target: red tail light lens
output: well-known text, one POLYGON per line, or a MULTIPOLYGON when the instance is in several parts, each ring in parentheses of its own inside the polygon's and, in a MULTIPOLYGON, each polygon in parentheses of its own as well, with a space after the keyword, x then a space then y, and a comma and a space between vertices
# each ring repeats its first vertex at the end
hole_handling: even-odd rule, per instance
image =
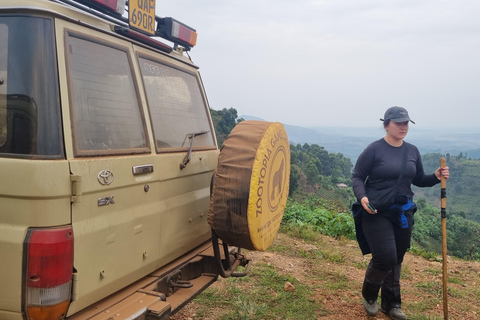
POLYGON ((192 47, 196 45, 197 38, 197 34, 194 29, 191 28, 173 19, 172 20, 172 26, 171 35, 172 37, 185 42, 191 46, 193 46, 192 47))
POLYGON ((197 39, 197 35, 196 30, 170 17, 162 18, 157 18, 157 33, 161 36, 168 40, 186 47, 187 48, 191 48, 196 45, 197 39))
POLYGON ((71 293, 71 285, 73 266, 73 230, 71 226, 66 227, 43 229, 29 229, 25 242, 25 299, 24 301, 25 309, 28 319, 42 320, 53 319, 60 319, 65 315, 68 309, 71 293))

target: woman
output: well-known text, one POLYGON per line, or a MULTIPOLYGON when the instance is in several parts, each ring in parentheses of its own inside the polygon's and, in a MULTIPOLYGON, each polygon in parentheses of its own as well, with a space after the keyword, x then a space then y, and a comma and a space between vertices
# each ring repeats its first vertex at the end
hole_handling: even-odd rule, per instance
POLYGON ((449 174, 449 167, 439 168, 433 174, 425 175, 419 151, 414 145, 408 143, 403 140, 408 132, 410 122, 414 123, 410 118, 406 109, 399 107, 390 107, 385 113, 383 122, 386 133, 384 138, 373 142, 362 152, 357 161, 352 176, 352 186, 356 197, 361 206, 358 214, 355 218, 357 230, 357 237, 364 254, 373 253, 366 271, 362 290, 363 304, 368 315, 373 316, 378 313, 377 297, 381 288, 381 310, 395 320, 407 319, 401 308, 400 281, 401 265, 406 251, 410 246, 413 221, 413 215, 417 208, 412 199, 414 194, 411 189, 412 184, 421 187, 431 187, 440 182, 441 175, 448 180, 449 174))

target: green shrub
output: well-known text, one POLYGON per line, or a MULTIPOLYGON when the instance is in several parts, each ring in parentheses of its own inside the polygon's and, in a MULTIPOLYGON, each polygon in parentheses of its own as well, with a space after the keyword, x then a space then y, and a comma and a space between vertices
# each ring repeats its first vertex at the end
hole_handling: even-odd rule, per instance
POLYGON ((289 200, 287 204, 282 222, 283 225, 287 227, 300 227, 307 225, 319 232, 325 235, 337 238, 344 237, 350 239, 355 239, 355 227, 353 218, 351 213, 339 212, 334 212, 329 209, 329 203, 316 197, 311 196, 302 203, 293 200, 289 200))

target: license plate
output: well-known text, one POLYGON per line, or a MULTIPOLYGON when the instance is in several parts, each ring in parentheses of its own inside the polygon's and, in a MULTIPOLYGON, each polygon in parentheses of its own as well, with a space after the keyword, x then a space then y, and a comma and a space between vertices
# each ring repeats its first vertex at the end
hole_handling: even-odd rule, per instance
POLYGON ((155 35, 155 12, 156 0, 129 0, 129 23, 130 27, 151 35, 155 35))

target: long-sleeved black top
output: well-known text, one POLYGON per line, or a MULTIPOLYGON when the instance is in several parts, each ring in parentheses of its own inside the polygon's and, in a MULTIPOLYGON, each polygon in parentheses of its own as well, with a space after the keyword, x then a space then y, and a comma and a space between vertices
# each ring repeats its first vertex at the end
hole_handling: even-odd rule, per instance
POLYGON ((414 194, 411 189, 412 183, 419 187, 430 187, 441 182, 434 174, 425 175, 420 154, 417 147, 404 141, 403 145, 399 147, 390 146, 383 138, 369 144, 361 154, 357 160, 352 176, 352 183, 354 194, 359 202, 365 195, 371 202, 369 195, 374 196, 374 190, 381 190, 387 188, 391 189, 396 185, 402 166, 403 154, 404 148, 408 147, 407 162, 406 168, 398 188, 398 194, 413 198, 414 194), (368 183, 364 183, 368 176, 368 183))

